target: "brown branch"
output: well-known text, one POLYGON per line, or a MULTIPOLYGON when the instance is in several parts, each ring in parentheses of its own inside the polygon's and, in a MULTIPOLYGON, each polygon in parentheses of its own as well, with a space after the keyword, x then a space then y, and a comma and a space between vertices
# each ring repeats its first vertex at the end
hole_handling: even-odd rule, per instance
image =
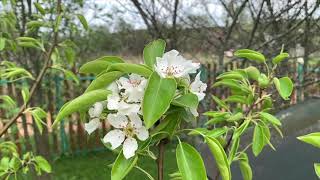
MULTIPOLYGON (((40 72, 32 86, 30 92, 30 98, 20 107, 19 111, 14 117, 10 119, 8 123, 7 122, 3 128, 0 132, 0 137, 2 137, 8 130, 17 120, 23 113, 27 107, 31 100, 36 90, 39 86, 41 82, 41 81, 50 65, 50 61, 52 53, 53 53, 58 41, 58 33, 56 30, 53 35, 53 42, 48 52, 44 52, 44 54, 46 57, 44 64, 40 72)), ((57 14, 59 15, 61 12, 61 0, 57 0, 57 14)))
POLYGON ((162 140, 161 140, 158 146, 159 151, 158 160, 157 158, 158 172, 158 180, 163 180, 163 164, 164 160, 165 148, 166 140, 164 139, 162 140))

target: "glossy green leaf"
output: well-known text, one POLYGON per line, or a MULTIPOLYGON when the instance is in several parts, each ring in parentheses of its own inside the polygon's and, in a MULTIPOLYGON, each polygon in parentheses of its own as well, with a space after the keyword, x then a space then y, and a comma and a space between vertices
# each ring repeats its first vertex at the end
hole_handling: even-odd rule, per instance
POLYGON ((149 128, 166 112, 170 105, 171 101, 172 101, 175 94, 176 88, 177 85, 175 80, 171 78, 160 78, 160 77, 157 73, 153 73, 150 77, 148 81, 148 83, 145 92, 142 105, 143 115, 144 120, 147 128, 149 128))
POLYGON ((87 110, 90 107, 96 102, 102 101, 107 99, 108 96, 111 92, 109 90, 103 89, 98 89, 100 90, 95 90, 85 93, 78 97, 72 100, 67 104, 61 108, 61 109, 57 115, 55 120, 53 126, 55 126, 65 117, 77 111, 87 110))
POLYGON ((198 98, 195 94, 191 93, 190 93, 183 95, 178 98, 173 100, 172 103, 174 105, 182 107, 197 108, 198 106, 198 102, 199 104, 198 98))
POLYGON ((37 156, 34 158, 36 162, 40 169, 48 173, 51 173, 52 169, 51 166, 46 159, 45 159, 41 156, 37 156))
POLYGON ((258 156, 261 152, 263 149, 265 145, 265 139, 263 129, 260 125, 256 125, 254 129, 252 149, 253 154, 256 156, 258 156))
POLYGON ((281 123, 279 119, 278 119, 274 116, 268 113, 264 112, 261 112, 259 113, 261 118, 266 120, 275 125, 281 126, 281 123))
POLYGON ((319 179, 320 177, 320 163, 314 163, 314 166, 315 172, 319 179))
POLYGON ((41 15, 45 15, 46 13, 45 9, 42 7, 40 3, 34 2, 34 4, 36 8, 41 14, 41 15))
POLYGON ((3 104, 5 104, 9 107, 11 108, 15 108, 16 107, 16 103, 10 96, 6 95, 0 95, 0 100, 4 101, 3 102, 3 104))
POLYGON ((77 14, 77 16, 82 25, 85 30, 88 30, 89 28, 87 21, 83 15, 81 14, 77 14))
POLYGON ((228 102, 238 103, 245 104, 249 104, 248 101, 248 97, 239 95, 233 95, 228 97, 223 101, 228 102))
POLYGON ((229 109, 227 105, 221 100, 217 97, 213 95, 212 96, 213 100, 216 102, 218 106, 224 109, 229 109))
POLYGON ((205 133, 205 135, 211 137, 216 138, 221 136, 225 134, 228 130, 228 129, 227 127, 224 127, 220 128, 215 128, 212 130, 207 130, 209 131, 205 133))
POLYGON ((238 150, 240 143, 240 138, 235 136, 233 136, 232 143, 228 158, 228 159, 230 166, 233 161, 238 150))
POLYGON ((261 74, 260 75, 258 79, 259 86, 263 88, 267 87, 269 85, 269 81, 268 77, 264 74, 263 73, 261 74))
POLYGON ((249 161, 247 154, 243 153, 241 153, 241 155, 239 157, 239 162, 241 173, 243 177, 244 180, 252 180, 252 170, 250 166, 249 161))
POLYGON ((164 53, 166 44, 164 40, 160 39, 159 39, 157 40, 156 40, 147 44, 143 51, 143 55, 145 64, 151 68, 153 69, 156 61, 156 57, 162 57, 164 53))
POLYGON ((275 64, 277 64, 281 62, 290 56, 289 55, 288 53, 280 53, 280 54, 276 56, 276 57, 272 59, 272 63, 275 64))
POLYGON ((222 179, 223 180, 231 180, 231 172, 228 160, 225 152, 223 148, 217 139, 210 137, 205 137, 206 144, 208 145, 210 150, 214 157, 218 168, 220 172, 222 179))
POLYGON ((90 61, 81 66, 79 70, 80 73, 89 73, 98 74, 107 69, 111 64, 116 63, 124 63, 124 62, 120 57, 114 56, 106 56, 102 57, 92 61, 90 61))
POLYGON ((298 139, 302 141, 312 145, 316 147, 320 148, 320 132, 315 132, 317 133, 313 133, 298 137, 298 139))
POLYGON ((197 150, 190 145, 186 143, 180 142, 177 147, 176 152, 176 156, 178 167, 182 177, 182 179, 187 180, 205 180, 207 179, 206 170, 202 159, 200 154, 197 151, 197 150))
POLYGON ((239 71, 228 71, 230 72, 226 72, 221 74, 216 78, 219 79, 230 79, 241 80, 245 78, 245 76, 239 71))
POLYGON ((249 125, 250 124, 250 120, 244 120, 242 124, 235 130, 234 135, 235 138, 240 137, 245 131, 249 125))
POLYGON ((5 38, 0 37, 0 51, 1 51, 5 48, 6 40, 5 38))
POLYGON ((117 63, 110 66, 109 71, 111 70, 116 71, 120 71, 126 73, 134 73, 148 78, 152 73, 152 72, 149 68, 144 65, 139 64, 121 63, 117 63))
POLYGON ((137 162, 138 158, 138 156, 131 157, 130 159, 126 159, 121 151, 119 154, 112 167, 111 174, 111 180, 120 180, 124 179, 126 175, 130 172, 137 162))
POLYGON ((61 24, 62 18, 62 14, 59 14, 55 21, 54 32, 58 32, 59 28, 61 24))
POLYGON ((231 115, 227 120, 228 122, 232 122, 237 121, 243 118, 243 113, 242 112, 238 112, 238 113, 231 115))
POLYGON ((112 71, 103 74, 99 76, 94 80, 91 83, 88 87, 85 92, 87 92, 99 89, 103 89, 107 87, 110 84, 122 76, 125 73, 123 73, 119 71, 112 71))
POLYGON ((246 72, 249 78, 254 80, 258 80, 258 79, 260 76, 260 72, 257 68, 253 66, 249 66, 249 67, 245 69, 246 72))
POLYGON ((253 60, 257 62, 261 63, 265 62, 266 59, 265 59, 264 55, 259 52, 247 49, 239 49, 241 50, 237 50, 234 54, 236 56, 241 58, 245 58, 251 60, 253 60))
POLYGON ((273 80, 274 83, 276 88, 280 95, 284 100, 288 100, 293 90, 293 84, 290 78, 286 77, 283 77, 279 79, 275 77, 273 80))

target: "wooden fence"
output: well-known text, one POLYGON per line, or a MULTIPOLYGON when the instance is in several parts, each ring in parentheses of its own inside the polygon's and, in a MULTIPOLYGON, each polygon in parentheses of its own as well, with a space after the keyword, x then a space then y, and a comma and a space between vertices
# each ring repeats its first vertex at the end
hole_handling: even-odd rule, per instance
MULTIPOLYGON (((108 123, 103 122, 101 128, 90 136, 84 131, 83 122, 81 122, 79 117, 76 113, 61 123, 59 128, 54 130, 50 128, 53 120, 52 118, 65 102, 81 94, 93 79, 93 77, 80 77, 80 84, 75 86, 73 82, 60 77, 47 75, 34 101, 29 106, 44 105, 43 108, 48 110, 47 126, 41 135, 38 131, 31 115, 27 114, 19 118, 15 125, 6 133, 2 140, 13 140, 17 145, 20 152, 30 151, 31 150, 39 154, 46 156, 58 156, 62 154, 70 154, 85 153, 89 151, 97 151, 104 149, 100 139, 106 134, 109 128, 108 123)), ((227 89, 215 88, 210 88, 215 81, 218 68, 216 64, 206 64, 202 66, 202 74, 201 78, 208 83, 207 94, 213 94, 222 98, 227 97, 230 93, 227 89)), ((305 96, 302 95, 315 96, 320 96, 319 83, 312 84, 304 89, 300 88, 295 88, 290 101, 284 101, 278 98, 275 105, 277 109, 295 104, 305 96), (305 92, 297 92, 302 89, 305 92), (297 96, 302 93, 301 97, 297 96)), ((292 78, 296 86, 299 87, 299 77, 302 75, 298 73, 298 65, 295 63, 285 63, 282 67, 277 70, 277 75, 287 75, 292 78)), ((3 83, 0 87, 0 94, 7 94, 15 98, 21 103, 22 99, 17 90, 22 86, 18 84, 3 83)), ((237 68, 245 68, 252 64, 248 62, 233 61, 225 65, 224 71, 228 71, 237 68)), ((209 95, 202 103, 201 112, 211 109, 214 109, 215 105, 209 95)), ((319 80, 319 71, 307 73, 306 77, 310 78, 313 80, 319 80)), ((0 118, 7 117, 3 110, 0 110, 0 118)), ((266 70, 264 66, 258 65, 258 69, 265 72, 266 70)), ((0 129, 4 126, 5 119, 0 122, 0 129)))

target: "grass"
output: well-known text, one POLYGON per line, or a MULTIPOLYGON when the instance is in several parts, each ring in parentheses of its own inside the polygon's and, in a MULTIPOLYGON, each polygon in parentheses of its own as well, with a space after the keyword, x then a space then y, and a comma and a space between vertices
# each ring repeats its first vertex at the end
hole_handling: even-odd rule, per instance
MULTIPOLYGON (((81 155, 65 157, 61 157, 53 162, 52 165, 53 171, 51 175, 51 179, 56 180, 109 180, 111 176, 111 167, 107 167, 116 159, 116 155, 111 152, 107 151, 108 152, 100 152, 90 153, 85 155, 81 155)), ((164 179, 169 179, 169 174, 177 171, 177 168, 175 154, 175 145, 168 145, 165 152, 164 179)), ((138 165, 145 170, 147 170, 157 180, 157 166, 156 161, 148 157, 140 156, 138 160, 138 165)), ((125 180, 140 180, 149 179, 146 175, 139 170, 135 168, 126 176, 125 180)), ((22 179, 30 180, 36 177, 26 177, 26 176, 22 179)), ((156 150, 152 152, 156 153, 156 150)))

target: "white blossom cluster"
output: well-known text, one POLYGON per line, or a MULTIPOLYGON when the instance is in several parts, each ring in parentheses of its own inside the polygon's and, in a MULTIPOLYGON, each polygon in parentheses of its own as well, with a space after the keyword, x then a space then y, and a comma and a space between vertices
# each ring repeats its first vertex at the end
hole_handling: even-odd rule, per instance
MULTIPOLYGON (((159 75, 160 77, 164 78, 169 77, 182 78, 186 79, 190 81, 190 77, 189 74, 191 74, 196 73, 196 72, 200 67, 200 63, 194 63, 190 60, 187 60, 180 55, 179 56, 179 52, 175 50, 171 50, 171 51, 165 53, 162 58, 158 57, 156 59, 155 70, 159 75)), ((204 92, 207 88, 207 84, 203 83, 200 79, 200 71, 196 76, 194 81, 191 83, 189 82, 189 90, 196 95, 197 95, 199 101, 203 100, 205 96, 204 92)), ((198 113, 196 109, 191 109, 191 111, 194 116, 198 116, 198 113)))
POLYGON ((141 76, 135 74, 131 74, 127 77, 122 77, 118 80, 110 85, 107 89, 111 90, 113 92, 109 96, 107 101, 99 102, 95 103, 93 107, 89 109, 89 114, 91 121, 85 124, 85 130, 90 134, 100 126, 100 120, 99 118, 104 108, 115 112, 107 114, 107 121, 115 128, 104 136, 103 141, 105 143, 111 143, 111 149, 115 149, 123 144, 123 152, 124 156, 128 159, 135 155, 138 145, 136 138, 142 141, 146 140, 149 136, 147 129, 143 125, 142 121, 140 117, 141 113, 141 104, 147 82, 147 79, 141 76))
MULTIPOLYGON (((107 114, 107 120, 114 128, 103 137, 103 143, 111 143, 111 149, 115 149, 123 144, 123 153, 126 159, 134 156, 136 151, 138 148, 137 138, 142 141, 146 140, 149 136, 149 132, 143 125, 141 118, 141 104, 147 83, 147 79, 139 75, 131 74, 127 77, 122 77, 118 80, 107 87, 113 93, 108 97, 107 101, 99 102, 95 103, 89 110, 89 115, 91 119, 88 123, 85 124, 85 130, 90 134, 100 126, 100 117, 104 109, 106 108, 110 111, 115 112, 107 114)), ((171 50, 163 55, 163 58, 156 58, 155 70, 161 78, 173 77, 178 78, 182 78, 190 80, 189 74, 194 73, 200 68, 200 64, 185 59, 175 50, 171 50)), ((207 85, 200 81, 200 71, 196 76, 195 80, 191 84, 189 81, 189 91, 197 95, 199 102, 204 98, 207 85)), ((198 116, 196 109, 191 109, 191 112, 196 116, 198 116)))

